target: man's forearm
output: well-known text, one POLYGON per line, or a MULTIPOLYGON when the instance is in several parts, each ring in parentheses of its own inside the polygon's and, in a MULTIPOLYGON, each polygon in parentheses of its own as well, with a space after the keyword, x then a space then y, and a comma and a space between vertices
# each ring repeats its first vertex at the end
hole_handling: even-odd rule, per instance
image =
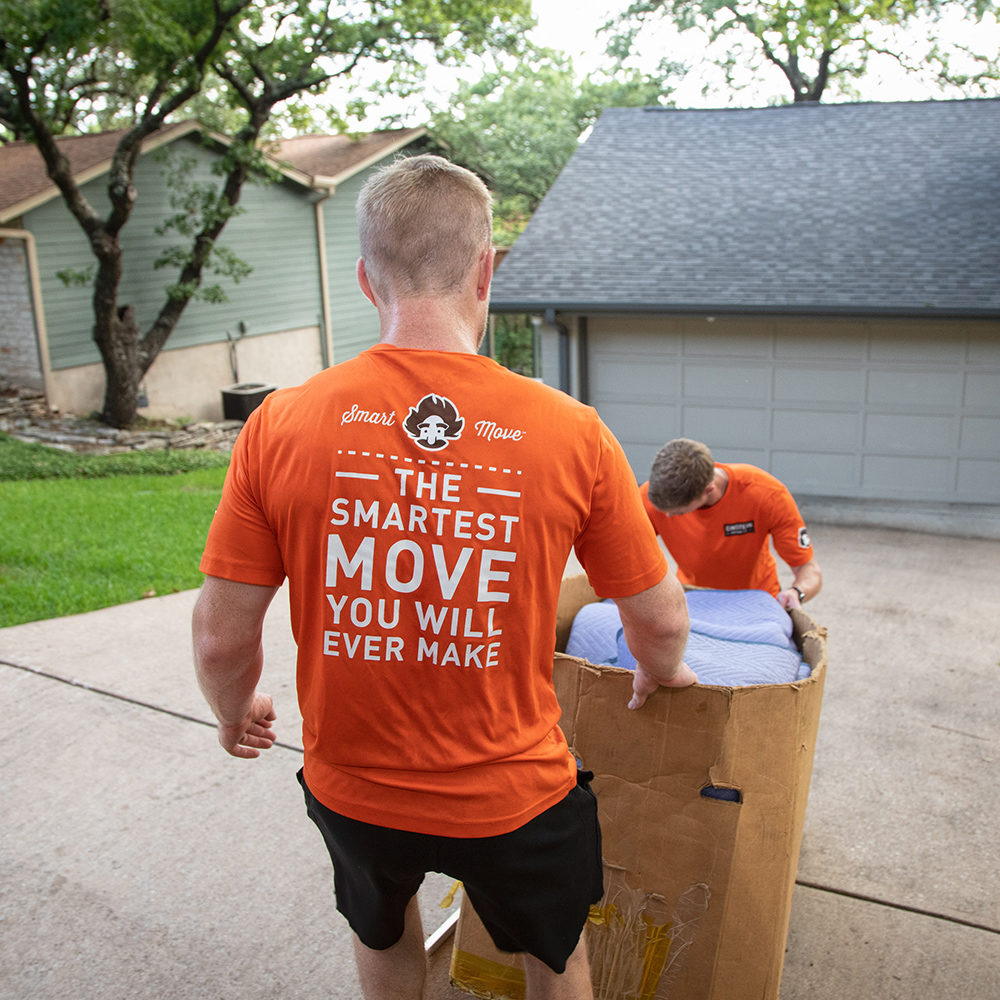
POLYGON ((683 590, 674 577, 666 577, 661 583, 638 595, 617 601, 629 649, 646 671, 659 682, 665 684, 674 679, 681 671, 689 630, 689 619, 687 605, 683 590))
POLYGON ((793 581, 792 587, 801 592, 801 598, 803 602, 813 598, 820 592, 822 585, 822 574, 818 564, 814 559, 797 567, 792 567, 793 581))
POLYGON ((676 677, 681 670, 688 634, 688 626, 686 616, 682 627, 678 627, 668 630, 658 630, 656 635, 645 629, 625 628, 625 638, 630 652, 649 674, 662 684, 668 683, 676 677))
POLYGON ((214 577, 208 577, 197 600, 192 617, 192 632, 196 675, 199 686, 215 716, 222 724, 233 725, 245 718, 250 709, 263 666, 262 632, 264 616, 276 589, 235 583, 214 577))
POLYGON ((195 651, 196 678, 201 691, 217 720, 225 725, 235 725, 250 714, 254 694, 262 672, 263 652, 259 642, 251 653, 234 651, 224 656, 218 650, 210 653, 200 648, 196 638, 195 651))

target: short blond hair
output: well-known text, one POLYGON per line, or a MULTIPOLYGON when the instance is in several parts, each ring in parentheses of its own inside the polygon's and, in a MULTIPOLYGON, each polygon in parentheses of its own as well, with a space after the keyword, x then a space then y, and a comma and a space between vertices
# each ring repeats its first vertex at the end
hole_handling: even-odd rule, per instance
POLYGON ((492 244, 492 201, 487 187, 475 174, 439 156, 424 154, 401 158, 374 173, 361 189, 356 208, 362 256, 368 278, 377 293, 392 297, 404 297, 452 294, 459 289, 482 252, 492 244))
POLYGON ((699 498, 714 477, 714 460, 708 447, 700 442, 685 438, 678 438, 670 441, 659 450, 653 461, 649 480, 648 493, 649 500, 656 508, 666 511, 687 506, 699 498))

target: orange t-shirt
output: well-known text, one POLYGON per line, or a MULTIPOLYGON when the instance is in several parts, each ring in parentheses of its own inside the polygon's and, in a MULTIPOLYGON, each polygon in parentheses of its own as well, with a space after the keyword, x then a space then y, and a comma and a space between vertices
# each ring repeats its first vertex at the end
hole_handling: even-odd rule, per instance
POLYGON ((719 589, 761 589, 777 595, 780 590, 776 564, 767 541, 770 535, 779 555, 791 567, 802 565, 814 557, 805 523, 790 492, 777 478, 752 465, 716 463, 728 474, 727 488, 721 499, 711 506, 673 517, 653 506, 648 497, 648 482, 643 484, 640 491, 650 521, 678 565, 678 580, 687 585, 719 589))
POLYGON ((558 725, 560 710, 552 685, 556 606, 562 572, 573 547, 599 595, 632 596, 662 580, 667 569, 622 450, 593 409, 478 355, 377 346, 295 388, 276 391, 251 415, 238 441, 201 564, 202 572, 240 582, 278 586, 287 575, 303 726, 305 780, 318 799, 336 812, 382 826, 459 837, 488 836, 513 830, 563 798, 575 783, 576 765, 558 725))

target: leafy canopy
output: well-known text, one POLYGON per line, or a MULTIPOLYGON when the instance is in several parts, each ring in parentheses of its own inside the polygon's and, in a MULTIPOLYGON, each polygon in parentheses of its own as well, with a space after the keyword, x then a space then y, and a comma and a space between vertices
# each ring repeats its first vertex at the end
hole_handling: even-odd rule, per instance
POLYGON ((663 74, 646 75, 636 70, 621 70, 616 74, 595 74, 579 80, 567 55, 545 49, 530 49, 521 60, 494 68, 475 81, 463 83, 444 107, 433 108, 429 131, 446 155, 479 174, 491 188, 495 199, 495 240, 500 245, 509 245, 521 230, 579 144, 581 137, 607 106, 661 105, 670 91, 663 74))
POLYGON ((721 46, 719 62, 729 86, 736 88, 748 73, 759 78, 768 66, 781 71, 794 101, 818 101, 829 91, 848 97, 856 96, 856 84, 869 70, 872 56, 886 56, 907 72, 934 84, 943 91, 957 90, 964 96, 980 96, 995 90, 1000 71, 996 52, 980 52, 962 42, 946 42, 935 30, 944 18, 959 19, 972 26, 986 19, 996 22, 998 4, 984 0, 789 0, 778 3, 713 0, 634 0, 623 13, 605 25, 615 33, 608 52, 622 61, 637 53, 645 29, 666 20, 683 33, 694 32, 721 46))
MULTIPOLYGON (((130 125, 152 116, 167 122, 175 112, 204 112, 208 125, 225 124, 228 135, 252 113, 249 108, 267 100, 270 109, 305 93, 318 94, 326 82, 354 75, 364 64, 383 67, 374 84, 351 105, 354 114, 392 90, 418 87, 428 64, 461 62, 471 52, 515 47, 530 24, 528 0, 345 0, 18 0, 0 5, 0 123, 11 137, 34 139, 33 111, 53 135, 130 125)), ((302 116, 304 105, 292 103, 287 114, 302 116)))

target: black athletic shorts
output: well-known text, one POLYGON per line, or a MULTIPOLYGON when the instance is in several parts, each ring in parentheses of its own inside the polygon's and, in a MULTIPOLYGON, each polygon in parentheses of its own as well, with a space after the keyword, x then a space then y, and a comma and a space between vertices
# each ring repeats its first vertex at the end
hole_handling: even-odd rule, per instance
POLYGON ((528 952, 561 974, 580 937, 591 906, 603 896, 601 838, 595 797, 589 787, 592 773, 578 770, 578 784, 563 800, 514 831, 498 836, 475 838, 442 837, 384 828, 347 818, 328 809, 311 795, 300 769, 298 776, 305 795, 307 812, 322 833, 333 863, 337 907, 362 942, 369 948, 383 950, 398 942, 403 932, 405 908, 429 871, 441 872, 459 880, 498 949, 507 952, 528 952))

